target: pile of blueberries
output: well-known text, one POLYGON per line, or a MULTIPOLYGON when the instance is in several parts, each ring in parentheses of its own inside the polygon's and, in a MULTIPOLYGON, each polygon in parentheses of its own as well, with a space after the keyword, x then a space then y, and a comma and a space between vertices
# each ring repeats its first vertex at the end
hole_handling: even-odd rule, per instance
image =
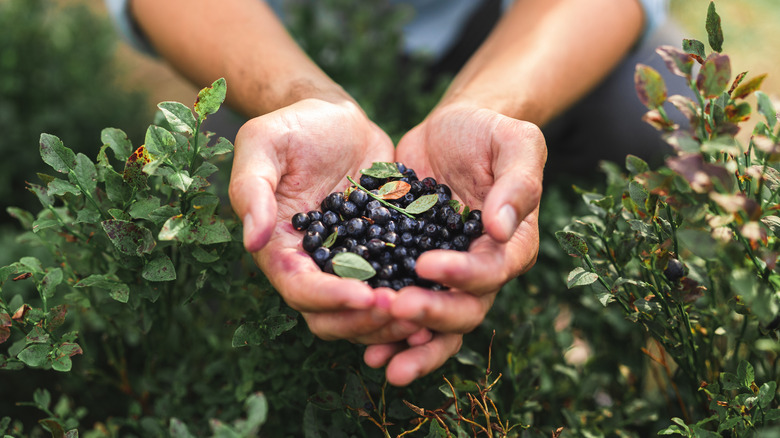
POLYGON ((324 272, 334 273, 332 261, 334 256, 342 252, 351 252, 364 258, 377 273, 366 281, 373 287, 388 287, 398 290, 405 286, 416 285, 436 290, 444 289, 443 285, 417 277, 415 270, 416 260, 423 252, 435 249, 468 250, 471 241, 482 234, 483 229, 480 209, 461 213, 456 210, 460 208, 456 201, 451 201, 451 189, 430 177, 419 180, 414 170, 406 167, 401 163, 395 163, 401 176, 382 178, 367 175, 365 169, 359 180, 360 188, 353 186, 345 192, 332 192, 321 203, 321 210, 297 213, 292 218, 292 226, 299 231, 305 231, 302 246, 324 272), (372 197, 364 189, 378 197, 381 186, 393 181, 402 181, 409 184, 409 191, 400 198, 384 201, 402 209, 421 197, 434 194, 438 197, 435 204, 421 213, 408 216, 372 197))

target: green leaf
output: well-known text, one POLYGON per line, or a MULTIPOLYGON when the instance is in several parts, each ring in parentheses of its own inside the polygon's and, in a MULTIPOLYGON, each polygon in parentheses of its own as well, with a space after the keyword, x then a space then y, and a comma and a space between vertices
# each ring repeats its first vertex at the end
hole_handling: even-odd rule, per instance
POLYGON ((758 109, 759 113, 763 115, 767 121, 767 125, 773 130, 778 121, 778 115, 769 97, 766 93, 759 91, 758 90, 755 94, 757 98, 758 109))
POLYGON ((69 175, 71 182, 76 182, 85 193, 91 193, 95 190, 97 183, 97 171, 94 164, 85 154, 80 153, 76 155, 76 164, 74 169, 69 175))
POLYGON ((588 252, 588 246, 584 239, 575 233, 566 231, 557 231, 555 235, 560 245, 570 256, 576 257, 585 256, 588 252))
POLYGON ((577 286, 582 286, 591 284, 598 280, 598 275, 595 273, 586 271, 583 267, 577 267, 569 273, 567 281, 567 285, 570 289, 577 286))
POLYGON ((732 91, 731 96, 734 99, 739 99, 744 98, 751 94, 759 89, 764 80, 767 76, 767 74, 763 74, 752 78, 745 83, 741 84, 732 91))
POLYGON ((246 422, 242 426, 242 436, 257 436, 257 429, 266 422, 269 409, 268 402, 264 394, 259 392, 251 395, 244 404, 247 414, 246 422))
POLYGON ((708 35, 708 41, 711 48, 716 52, 722 52, 723 35, 721 25, 721 19, 715 9, 715 5, 713 1, 711 1, 708 8, 705 27, 708 35))
POLYGON ((220 255, 215 251, 207 251, 198 245, 194 245, 190 248, 190 252, 195 259, 200 262, 207 264, 215 262, 220 259, 220 255))
POLYGON ((38 274, 43 274, 44 270, 41 263, 39 259, 29 256, 20 258, 19 262, 27 271, 37 275, 38 274))
POLYGON ((47 188, 47 194, 50 196, 62 196, 68 193, 72 194, 77 195, 81 194, 79 188, 69 182, 62 179, 57 178, 48 183, 47 188))
POLYGON ((255 346, 260 345, 270 340, 274 339, 280 335, 294 328, 297 324, 297 317, 285 314, 271 315, 261 322, 252 322, 243 324, 235 331, 232 341, 232 347, 255 346))
POLYGON ((55 288, 63 281, 63 273, 61 268, 54 268, 49 271, 44 277, 38 286, 40 291, 45 297, 50 298, 54 295, 55 288))
MULTIPOLYGON (((78 211, 77 216, 76 223, 98 223, 101 219, 101 215, 93 206, 88 204, 86 207, 78 211)), ((59 224, 55 221, 55 225, 59 224)))
POLYGON ((182 170, 166 176, 166 179, 171 186, 178 190, 182 192, 186 192, 189 188, 193 181, 193 178, 189 176, 189 172, 185 170, 182 170))
POLYGON ((651 110, 660 107, 666 101, 667 95, 666 86, 659 72, 651 67, 643 64, 637 64, 634 77, 636 91, 642 104, 651 110))
POLYGON ((739 379, 735 374, 727 372, 722 372, 720 375, 720 379, 723 390, 737 390, 742 388, 739 379))
POLYGON ((74 287, 97 287, 103 289, 108 290, 110 297, 119 302, 126 303, 129 298, 129 287, 127 284, 121 283, 115 275, 93 274, 79 281, 74 287))
POLYGON ((174 240, 186 242, 191 242, 190 234, 191 222, 182 215, 177 215, 167 219, 158 235, 158 239, 163 241, 174 240))
POLYGON ((33 396, 33 400, 37 407, 41 410, 45 411, 49 409, 51 402, 51 396, 48 390, 39 388, 35 390, 33 396))
POLYGON ((425 195, 418 198, 407 206, 404 210, 410 214, 420 214, 426 211, 435 206, 438 201, 438 194, 428 194, 430 195, 425 195))
POLYGON ((173 264, 170 258, 166 255, 161 255, 145 265, 142 272, 142 277, 150 281, 171 281, 176 279, 176 272, 173 264))
POLYGON ((395 177, 403 177, 403 174, 399 171, 397 166, 395 163, 385 162, 373 162, 371 167, 366 169, 361 169, 360 171, 363 175, 367 175, 372 177, 381 179, 395 177))
POLYGON ((63 173, 67 173, 76 166, 76 155, 72 150, 64 146, 58 137, 46 133, 40 135, 40 153, 43 160, 45 162, 57 171, 63 173))
POLYGON ((128 214, 133 218, 138 219, 148 219, 152 212, 160 207, 160 199, 155 197, 149 197, 151 198, 141 199, 130 206, 128 210, 128 214))
POLYGON ((690 54, 694 55, 700 59, 700 63, 705 57, 705 48, 704 44, 700 41, 693 39, 684 39, 682 45, 684 52, 690 54))
POLYGON ((173 129, 178 132, 190 134, 195 133, 197 126, 197 122, 190 108, 180 102, 166 101, 167 102, 162 102, 157 105, 168 122, 173 129))
POLYGON ((632 200, 637 206, 641 211, 646 211, 645 204, 648 198, 648 194, 645 188, 639 183, 635 181, 631 181, 629 184, 629 194, 632 200))
POLYGON ((133 151, 132 144, 125 132, 116 128, 104 128, 101 133, 101 141, 112 149, 117 160, 125 162, 133 151))
POLYGON ((163 128, 155 125, 152 125, 148 127, 145 138, 145 146, 149 154, 151 154, 155 159, 159 159, 168 155, 172 155, 175 151, 176 140, 170 132, 163 128))
POLYGON ((338 229, 336 229, 335 232, 331 233, 325 241, 324 241, 322 246, 323 246, 327 248, 331 248, 332 246, 336 241, 338 237, 338 229))
POLYGON ((230 141, 223 137, 219 137, 215 144, 211 146, 202 147, 199 151, 199 155, 203 158, 207 160, 215 156, 230 153, 234 150, 234 146, 230 141))
POLYGON ((63 372, 67 372, 71 370, 72 366, 72 361, 70 357, 66 355, 58 355, 52 359, 52 368, 56 371, 63 372))
POLYGON ((373 277, 376 273, 376 272, 369 262, 362 257, 356 254, 348 252, 344 252, 335 255, 332 260, 334 272, 341 277, 350 278, 355 278, 361 280, 366 280, 373 277))
POLYGON ((142 145, 131 154, 126 161, 122 176, 125 182, 133 188, 137 190, 141 190, 145 188, 147 183, 147 174, 143 172, 144 167, 152 161, 152 158, 144 145, 142 145))
POLYGON ((108 214, 115 219, 121 220, 128 221, 132 220, 132 217, 121 209, 113 208, 108 209, 108 214))
POLYGON ((29 333, 25 336, 25 341, 30 344, 36 343, 43 344, 48 344, 50 341, 50 336, 43 328, 38 326, 34 326, 29 333))
POLYGON ((704 95, 704 97, 710 99, 718 97, 728 88, 731 76, 730 58, 726 55, 721 55, 713 52, 704 62, 698 74, 696 82, 697 89, 704 95))
POLYGON ((751 388, 752 384, 753 384, 755 379, 753 366, 750 363, 743 359, 739 363, 737 371, 737 376, 740 384, 741 384, 746 388, 751 388))
POLYGON ((49 354, 52 348, 47 344, 36 344, 38 343, 29 345, 17 355, 17 358, 28 366, 33 367, 42 367, 47 363, 49 354))
POLYGON ((220 78, 213 82, 211 86, 202 89, 198 94, 194 107, 195 111, 198 115, 201 122, 209 115, 217 112, 224 100, 226 95, 226 82, 224 78, 220 78))
POLYGON ((9 215, 10 216, 18 220, 23 229, 29 230, 32 228, 32 224, 35 219, 33 215, 29 212, 23 209, 16 207, 8 207, 6 210, 9 215))
POLYGON ((140 225, 127 221, 112 219, 114 220, 104 220, 101 224, 108 237, 114 245, 121 253, 129 255, 140 256, 145 253, 151 253, 156 244, 150 230, 140 225))
POLYGON ((194 177, 208 178, 211 175, 219 170, 217 166, 209 162, 203 162, 198 168, 192 175, 194 177))
POLYGON ((309 397, 307 401, 320 409, 327 410, 333 410, 342 409, 344 405, 340 396, 337 392, 329 390, 323 390, 309 397))
POLYGON ((761 385, 759 389, 758 398, 758 403, 761 408, 765 409, 769 407, 774 399, 777 389, 777 382, 773 381, 769 381, 761 385))
POLYGON ((172 416, 169 423, 169 433, 172 438, 196 438, 189 431, 186 425, 180 420, 172 416))
POLYGON ((649 166, 646 161, 634 155, 628 154, 626 157, 626 168, 632 175, 636 175, 645 172, 649 170, 649 166))

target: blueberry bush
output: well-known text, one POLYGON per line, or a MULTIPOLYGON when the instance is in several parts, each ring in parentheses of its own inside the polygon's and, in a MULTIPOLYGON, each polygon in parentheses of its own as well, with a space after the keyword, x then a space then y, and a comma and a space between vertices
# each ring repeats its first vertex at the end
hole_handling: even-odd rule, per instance
POLYGON ((222 105, 227 85, 221 78, 200 92, 193 106, 164 101, 140 145, 117 127, 94 133, 101 147, 91 153, 76 152, 53 134, 40 135, 38 152, 49 169, 27 186, 41 209, 8 208, 8 213, 25 228, 14 239, 28 252, 0 270, 0 435, 16 437, 213 436, 406 437, 691 436, 771 436, 778 433, 778 342, 777 193, 780 188, 780 125, 772 101, 758 89, 764 76, 732 75, 728 57, 721 53, 720 20, 712 5, 706 19, 711 54, 700 41, 686 40, 681 48, 658 48, 670 69, 691 86, 692 97, 667 96, 659 73, 640 65, 636 72, 637 92, 648 108, 646 118, 677 151, 655 170, 637 157, 627 156, 625 167, 603 162, 607 183, 588 181, 575 188, 547 185, 541 208, 541 240, 537 267, 505 286, 483 325, 465 336, 462 350, 437 371, 403 388, 387 385, 382 372, 362 365, 362 347, 343 341, 325 342, 313 337, 297 313, 285 305, 241 247, 241 225, 225 202, 231 141, 202 130, 202 123, 222 105), (736 140, 739 127, 751 116, 760 118, 746 146, 736 140), (668 114, 675 108, 685 115, 685 123, 675 124, 668 114))

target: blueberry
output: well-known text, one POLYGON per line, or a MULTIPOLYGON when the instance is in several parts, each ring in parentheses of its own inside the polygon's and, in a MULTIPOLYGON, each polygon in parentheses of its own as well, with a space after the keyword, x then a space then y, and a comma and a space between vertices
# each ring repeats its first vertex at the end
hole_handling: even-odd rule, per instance
POLYGON ((400 279, 395 279, 391 280, 391 288, 397 291, 404 287, 404 284, 402 280, 400 279))
POLYGON ((436 193, 438 197, 436 205, 441 206, 449 205, 448 204, 451 199, 451 195, 449 195, 446 193, 438 192, 436 193))
POLYGON ((384 264, 380 270, 378 271, 378 275, 380 279, 384 279, 389 280, 393 278, 398 270, 398 266, 395 264, 384 264))
POLYGON ((379 255, 377 259, 380 264, 384 265, 389 264, 393 262, 393 257, 391 252, 387 251, 382 251, 379 255))
POLYGON ((389 231, 382 235, 381 239, 385 242, 391 244, 397 244, 399 239, 398 236, 395 232, 389 231))
POLYGON ((452 249, 452 245, 451 242, 447 241, 440 241, 437 247, 439 249, 447 250, 452 249))
POLYGON ((417 196, 421 195, 425 190, 425 186, 422 181, 417 180, 410 182, 410 189, 409 193, 416 197, 417 196))
POLYGON ((358 216, 359 210, 357 206, 353 202, 349 201, 345 201, 340 207, 339 212, 343 217, 348 218, 352 218, 358 216))
POLYGON ((459 214, 455 213, 455 214, 448 216, 446 222, 446 228, 456 233, 462 231, 464 224, 459 214))
POLYGON ((310 253, 314 252, 317 248, 321 247, 323 243, 323 238, 321 234, 317 232, 308 231, 304 236, 302 243, 303 248, 306 252, 310 253))
POLYGON ((337 225, 333 225, 330 229, 330 234, 337 233, 336 241, 343 241, 346 236, 346 229, 345 225, 341 224, 335 224, 337 225))
POLYGON ((471 237, 476 237, 482 234, 482 223, 475 220, 467 220, 464 224, 463 228, 463 232, 466 236, 471 237))
POLYGON ((399 199, 401 207, 405 207, 412 203, 416 198, 415 195, 409 192, 410 193, 406 193, 402 198, 399 199))
POLYGON ((378 189, 385 181, 382 179, 375 178, 371 176, 367 175, 361 175, 360 180, 360 185, 368 190, 378 189))
POLYGON ((416 259, 410 256, 406 256, 401 262, 401 265, 406 272, 411 273, 415 271, 416 263, 416 259))
POLYGON ((391 286, 391 285, 390 281, 383 279, 377 280, 376 287, 383 287, 390 288, 391 286))
POLYGON ((293 216, 291 221, 294 229, 298 231, 301 231, 307 228, 311 222, 307 214, 303 213, 298 213, 293 216))
POLYGON ((314 221, 308 226, 307 231, 312 232, 316 232, 324 236, 328 234, 328 230, 325 226, 321 221, 317 220, 318 221, 314 221))
POLYGON ((428 223, 425 227, 423 231, 426 236, 432 237, 436 237, 438 234, 439 230, 439 226, 433 223, 428 223))
POLYGON ((348 249, 344 246, 339 246, 332 249, 331 250, 331 256, 333 256, 339 253, 349 252, 348 251, 348 249))
POLYGON ((422 180, 422 182, 426 191, 432 191, 437 184, 437 181, 432 177, 427 177, 422 180))
POLYGON ((369 197, 367 193, 361 190, 357 189, 352 191, 349 196, 349 201, 353 202, 356 206, 360 209, 364 208, 369 200, 369 197))
POLYGON ((370 212, 370 211, 374 209, 382 206, 382 205, 378 200, 372 199, 367 204, 366 203, 365 210, 370 212))
POLYGON ((324 212, 321 222, 327 227, 331 227, 336 224, 340 222, 340 219, 337 213, 331 210, 329 210, 324 212))
POLYGON ((334 274, 333 266, 332 262, 332 258, 329 258, 325 263, 322 268, 323 272, 331 274, 334 274))
POLYGON ((395 231, 403 233, 406 232, 411 232, 416 229, 417 224, 417 220, 404 216, 402 219, 401 217, 398 227, 395 231))
POLYGON ((402 172, 404 175, 412 181, 416 181, 417 180, 417 176, 415 171, 412 169, 408 169, 404 172, 402 172))
POLYGON ((446 194, 447 197, 451 198, 452 192, 451 194, 451 190, 449 186, 445 184, 437 184, 434 188, 434 192, 446 194))
POLYGON ((685 274, 685 269, 684 264, 675 258, 670 258, 668 262, 666 267, 663 272, 664 275, 669 281, 674 282, 679 281, 685 274))
POLYGON ((322 212, 314 210, 307 212, 307 214, 311 222, 320 221, 321 221, 322 217, 322 212))
POLYGON ((374 224, 369 226, 367 231, 366 234, 366 238, 370 240, 371 239, 379 238, 384 232, 383 228, 379 225, 374 224))
POLYGON ((347 235, 356 238, 364 236, 368 228, 368 224, 367 221, 361 218, 353 218, 348 221, 346 225, 346 229, 347 235))
POLYGON ((467 251, 470 241, 465 235, 459 234, 452 239, 452 248, 459 251, 467 251))
POLYGON ((403 173, 407 171, 407 167, 403 164, 404 163, 398 162, 393 163, 395 164, 399 172, 403 174, 403 173))
POLYGON ((330 194, 322 201, 321 206, 322 211, 332 210, 334 211, 338 211, 340 207, 341 203, 343 203, 343 192, 334 192, 330 194))
POLYGON ((312 257, 317 264, 321 268, 323 267, 330 257, 331 253, 330 249, 326 247, 321 246, 313 250, 312 257))
POLYGON ((394 220, 389 220, 384 226, 384 230, 387 232, 397 232, 398 230, 397 222, 394 220))
POLYGON ((422 251, 426 251, 435 248, 435 243, 434 239, 429 236, 426 235, 421 237, 419 242, 417 246, 422 251))
POLYGON ((475 220, 479 222, 483 221, 482 220, 482 214, 481 210, 471 210, 467 216, 466 220, 475 220))
POLYGON ((344 246, 348 249, 346 250, 350 250, 353 248, 358 245, 358 243, 356 239, 352 238, 346 238, 344 241, 343 246, 344 246))
POLYGON ((403 232, 400 236, 398 242, 401 245, 406 246, 408 247, 413 245, 414 243, 414 237, 411 232, 403 232))
POLYGON ((349 251, 351 252, 361 256, 362 258, 367 259, 369 258, 369 252, 368 248, 364 245, 357 244, 349 251))
POLYGON ((449 242, 456 233, 455 233, 451 231, 446 227, 440 227, 438 231, 438 235, 436 236, 431 236, 434 237, 438 237, 440 240, 449 242))
POLYGON ((380 206, 374 209, 369 212, 369 218, 373 220, 377 224, 382 225, 388 222, 391 218, 390 211, 385 207, 380 206))
POLYGON ((385 250, 386 246, 385 242, 377 238, 375 238, 370 240, 365 244, 371 255, 379 255, 385 250))
POLYGON ((393 250, 393 256, 395 260, 400 261, 407 257, 408 257, 408 250, 406 247, 402 246, 396 246, 393 250))
POLYGON ((437 223, 442 224, 446 224, 449 217, 455 214, 457 214, 453 208, 448 205, 444 205, 446 206, 441 207, 436 214, 435 219, 437 223))

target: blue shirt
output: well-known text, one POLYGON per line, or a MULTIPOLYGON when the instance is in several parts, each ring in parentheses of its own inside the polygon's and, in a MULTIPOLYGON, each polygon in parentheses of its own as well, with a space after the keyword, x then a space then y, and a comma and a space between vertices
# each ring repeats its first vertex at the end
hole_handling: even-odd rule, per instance
MULTIPOLYGON (((476 0, 389 0, 394 4, 410 4, 416 13, 403 29, 405 49, 407 53, 425 53, 437 59, 445 54, 457 40, 460 32, 471 14, 481 3, 476 0)), ((133 23, 129 13, 128 4, 130 0, 105 0, 109 11, 122 35, 129 43, 138 49, 150 53, 155 53, 133 23)), ((645 23, 643 36, 647 36, 665 20, 668 8, 668 0, 639 0, 644 11, 645 23)), ((283 0, 266 0, 280 18, 284 21, 283 0)), ((501 0, 504 10, 516 0, 501 0)))

